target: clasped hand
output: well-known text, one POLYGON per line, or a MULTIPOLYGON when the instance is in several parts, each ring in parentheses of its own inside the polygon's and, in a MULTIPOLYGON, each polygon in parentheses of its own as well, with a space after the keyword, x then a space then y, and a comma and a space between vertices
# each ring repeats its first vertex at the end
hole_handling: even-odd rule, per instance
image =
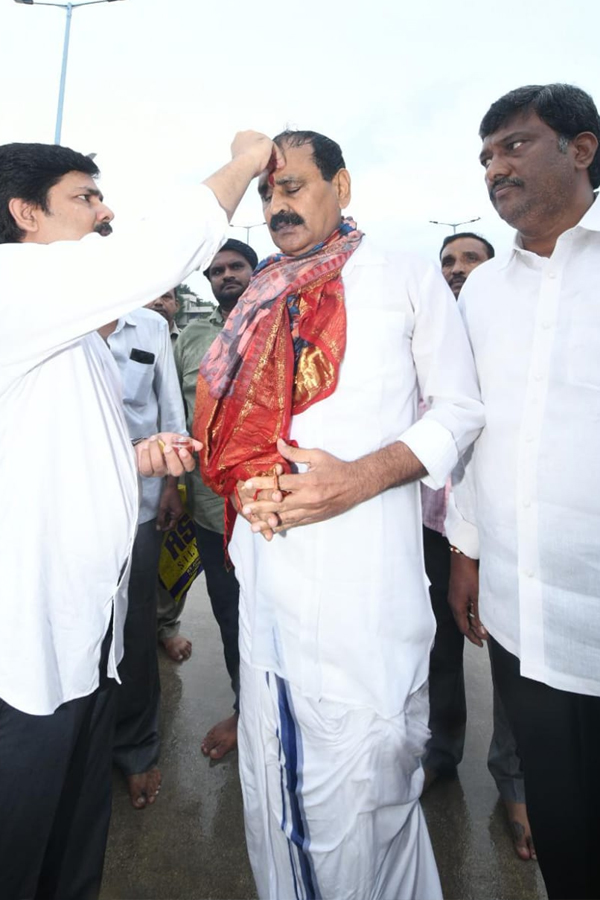
POLYGON ((276 480, 273 475, 259 476, 238 483, 238 511, 251 523, 252 531, 261 534, 270 542, 275 534, 296 527, 323 521, 343 513, 361 501, 360 485, 352 462, 345 462, 322 450, 295 448, 280 439, 277 444, 278 450, 283 458, 295 464, 302 463, 308 467, 306 472, 297 474, 282 474, 283 470, 279 464, 275 468, 276 480))

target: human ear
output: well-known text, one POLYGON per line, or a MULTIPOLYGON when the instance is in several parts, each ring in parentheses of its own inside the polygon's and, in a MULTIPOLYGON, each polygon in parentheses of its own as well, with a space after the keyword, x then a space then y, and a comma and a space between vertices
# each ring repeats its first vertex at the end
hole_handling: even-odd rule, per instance
POLYGON ((351 200, 351 179, 350 174, 346 168, 341 168, 335 175, 333 181, 340 209, 345 209, 349 204, 351 200))
POLYGON ((575 136, 572 143, 575 153, 575 163, 577 168, 582 169, 588 169, 594 159, 598 146, 598 140, 594 134, 590 132, 583 132, 575 136))
POLYGON ((12 198, 8 204, 9 211, 19 229, 28 234, 35 234, 39 229, 39 217, 40 209, 30 202, 19 198, 12 198))

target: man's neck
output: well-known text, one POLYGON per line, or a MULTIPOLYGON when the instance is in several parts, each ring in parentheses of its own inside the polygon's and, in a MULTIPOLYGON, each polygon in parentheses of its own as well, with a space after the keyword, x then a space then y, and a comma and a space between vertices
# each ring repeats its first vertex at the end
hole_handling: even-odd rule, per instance
POLYGON ((591 189, 575 199, 575 202, 563 213, 552 220, 547 220, 539 225, 532 228, 531 232, 519 230, 519 235, 524 249, 543 257, 550 257, 554 250, 558 239, 563 233, 576 226, 594 203, 595 196, 591 189))
POLYGON ((115 331, 118 321, 116 320, 96 329, 102 338, 106 341, 111 334, 115 331))

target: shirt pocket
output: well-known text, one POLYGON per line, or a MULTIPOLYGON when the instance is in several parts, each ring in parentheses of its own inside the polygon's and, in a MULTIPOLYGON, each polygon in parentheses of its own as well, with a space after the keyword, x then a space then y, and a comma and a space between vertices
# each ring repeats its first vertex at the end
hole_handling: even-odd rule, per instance
POLYGON ((123 399, 126 404, 136 408, 145 407, 148 403, 153 390, 154 372, 154 364, 142 363, 128 358, 123 377, 123 399))

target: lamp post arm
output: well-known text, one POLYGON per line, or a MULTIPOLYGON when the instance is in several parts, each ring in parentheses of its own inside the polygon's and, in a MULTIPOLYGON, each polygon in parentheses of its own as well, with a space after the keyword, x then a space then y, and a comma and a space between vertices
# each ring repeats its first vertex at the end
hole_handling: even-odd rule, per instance
POLYGON ((53 7, 65 9, 69 6, 72 8, 77 8, 82 6, 95 5, 102 3, 111 2, 111 0, 84 0, 84 2, 72 3, 64 3, 42 2, 42 0, 34 0, 36 1, 30 5, 53 7))

